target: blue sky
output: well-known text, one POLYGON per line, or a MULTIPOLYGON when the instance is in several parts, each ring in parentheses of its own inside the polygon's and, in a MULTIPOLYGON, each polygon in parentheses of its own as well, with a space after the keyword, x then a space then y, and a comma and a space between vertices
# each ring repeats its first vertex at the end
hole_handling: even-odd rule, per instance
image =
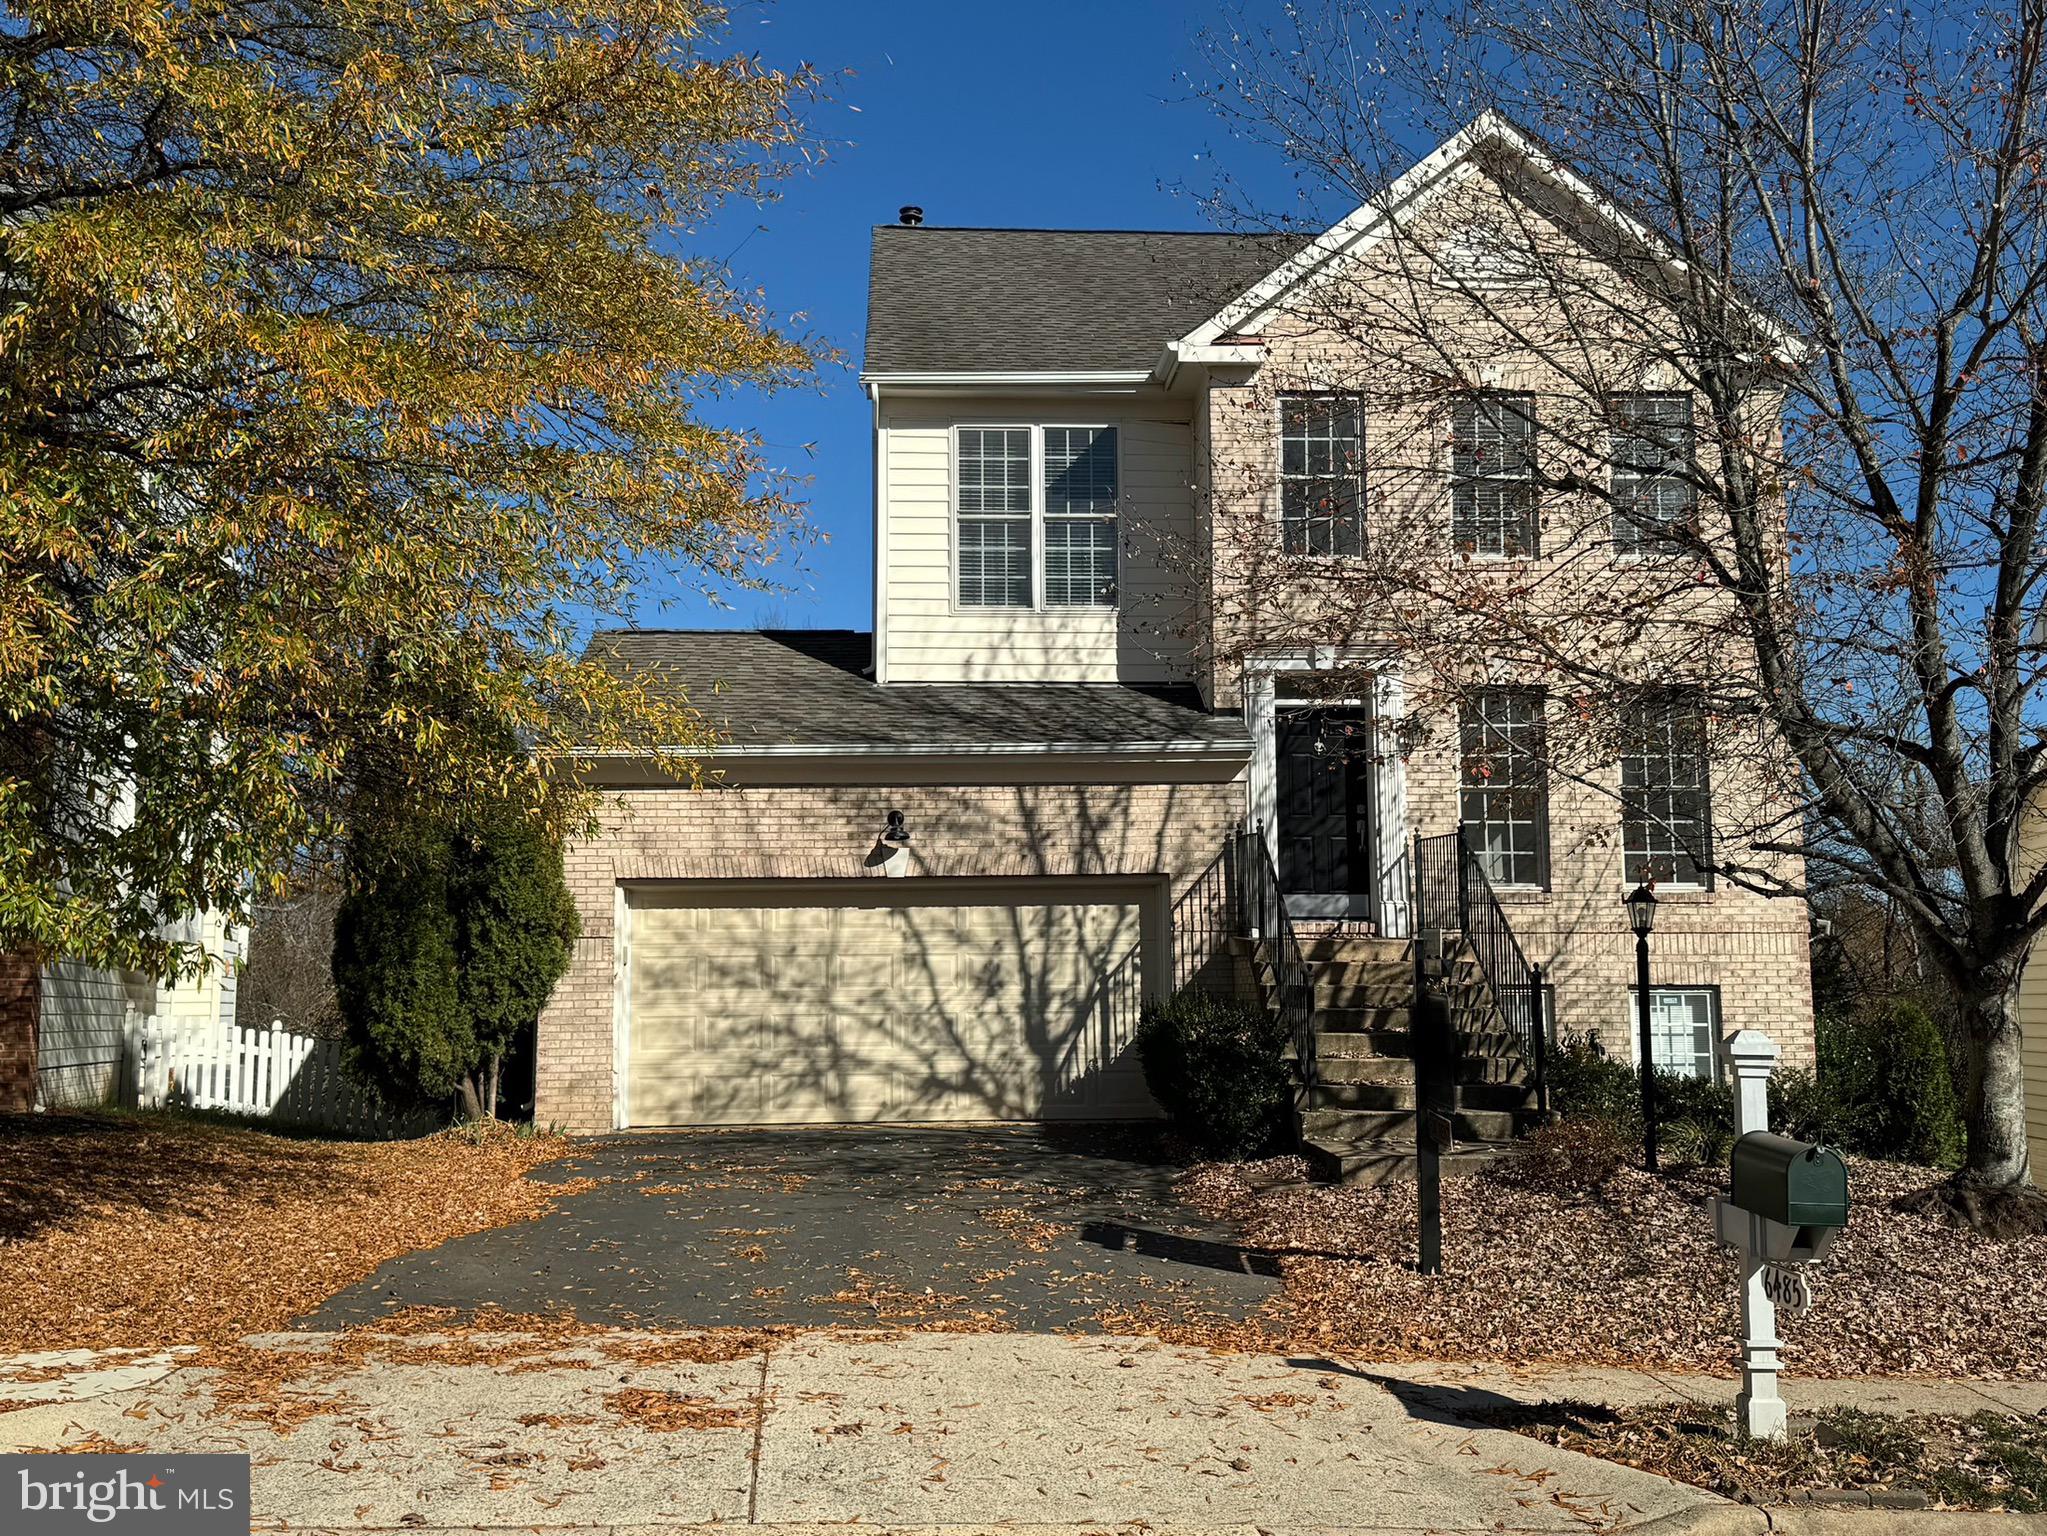
POLYGON ((731 609, 716 609, 682 582, 649 593, 636 616, 647 627, 868 627, 871 619, 871 506, 869 410, 855 379, 862 349, 869 230, 908 203, 920 204, 930 224, 1173 229, 1206 227, 1194 198, 1171 190, 1176 183, 1205 184, 1204 156, 1219 137, 1208 108, 1190 97, 1181 73, 1199 68, 1196 32, 1209 15, 1206 4, 1137 0, 996 5, 980 0, 782 0, 735 11, 732 43, 779 66, 805 59, 825 71, 851 71, 810 119, 835 147, 821 167, 786 182, 781 200, 763 209, 736 207, 713 228, 687 242, 691 253, 729 261, 735 275, 784 313, 798 312, 845 356, 817 393, 738 398, 718 408, 719 419, 754 425, 768 441, 773 462, 809 479, 804 498, 830 542, 812 549, 786 595, 734 594, 731 609))

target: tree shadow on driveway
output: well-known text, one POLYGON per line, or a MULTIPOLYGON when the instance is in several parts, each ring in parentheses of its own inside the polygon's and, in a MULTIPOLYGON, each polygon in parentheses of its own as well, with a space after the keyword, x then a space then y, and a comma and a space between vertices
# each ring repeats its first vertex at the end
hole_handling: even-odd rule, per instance
POLYGON ((363 1324, 398 1306, 570 1312, 585 1321, 631 1327, 922 1326, 1097 1331, 1132 1313, 1189 1321, 1240 1322, 1276 1289, 1277 1263, 1186 1208, 1173 1190, 1179 1171, 1151 1126, 802 1128, 635 1134, 601 1139, 534 1176, 549 1181, 594 1180, 536 1223, 477 1234, 388 1263, 368 1280, 333 1297, 305 1322, 320 1329, 363 1324))

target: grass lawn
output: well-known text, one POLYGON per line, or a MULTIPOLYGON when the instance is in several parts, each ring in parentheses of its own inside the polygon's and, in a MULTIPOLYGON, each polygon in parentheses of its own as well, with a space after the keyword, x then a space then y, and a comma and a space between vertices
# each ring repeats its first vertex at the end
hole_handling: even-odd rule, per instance
POLYGON ((1547 1442, 1648 1470, 1734 1498, 1776 1504, 1807 1490, 1857 1490, 1889 1496, 1918 1494, 1936 1507, 2047 1512, 2047 1421, 1985 1411, 1966 1417, 1883 1415, 1844 1409, 1824 1414, 1779 1445, 1738 1436, 1732 1411, 1702 1408, 1656 1407, 1621 1412, 1580 1404, 1545 1404, 1478 1414, 1479 1419, 1547 1442))
POLYGON ((568 1151, 563 1138, 454 1131, 402 1142, 341 1142, 290 1137, 173 1114, 42 1114, 0 1118, 0 1352, 219 1343, 285 1325, 339 1289, 365 1277, 386 1259, 472 1232, 530 1219, 570 1186, 531 1183, 527 1171, 568 1151))
MULTIPOLYGON (((1280 1252, 1284 1290, 1262 1322, 1280 1336, 1366 1359, 1425 1359, 1598 1364, 1727 1373, 1734 1368, 1739 1334, 1735 1267, 1713 1235, 1705 1198, 1726 1188, 1725 1169, 1705 1168, 1656 1178, 1625 1168, 1600 1187, 1557 1195, 1523 1188, 1491 1171, 1443 1180, 1444 1274, 1433 1278, 1415 1273, 1416 1197, 1413 1185, 1355 1189, 1301 1184, 1298 1160, 1276 1159, 1263 1164, 1200 1164, 1182 1181, 1182 1191, 1203 1214, 1234 1221, 1248 1246, 1280 1252)), ((1851 1223, 1816 1271, 1812 1314, 1779 1322, 1793 1376, 1921 1375, 2047 1378, 2047 1236, 1994 1242, 1894 1208, 1898 1198, 1943 1177, 1934 1170, 1850 1159, 1851 1223)))

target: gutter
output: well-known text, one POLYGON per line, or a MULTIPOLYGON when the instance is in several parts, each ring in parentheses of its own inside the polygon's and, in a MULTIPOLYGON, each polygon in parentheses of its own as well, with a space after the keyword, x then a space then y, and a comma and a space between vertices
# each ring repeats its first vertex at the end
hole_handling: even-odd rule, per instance
POLYGON ((1153 378, 1153 369, 1100 371, 984 372, 933 371, 883 372, 862 372, 858 377, 862 386, 991 386, 1140 385, 1153 378))
MULTIPOLYGON (((908 744, 840 743, 735 745, 704 748, 673 747, 666 749, 683 755, 717 759, 780 759, 824 756, 874 758, 960 758, 1050 756, 1162 756, 1182 759, 1219 761, 1248 760, 1253 747, 1248 740, 1241 743, 1178 740, 1165 742, 946 744, 912 743, 908 744)), ((627 749, 569 754, 589 761, 642 761, 648 754, 627 749)))

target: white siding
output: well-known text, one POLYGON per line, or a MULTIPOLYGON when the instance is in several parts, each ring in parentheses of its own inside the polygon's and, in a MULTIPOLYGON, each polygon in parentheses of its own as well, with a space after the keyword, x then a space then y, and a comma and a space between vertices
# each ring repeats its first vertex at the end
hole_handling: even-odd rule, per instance
POLYGON ((885 672, 889 684, 969 681, 1158 683, 1190 681, 1191 562, 1194 536, 1193 435, 1187 402, 1171 398, 901 399, 883 397, 879 425, 885 436, 883 588, 885 672), (952 428, 975 423, 1112 425, 1118 429, 1121 462, 1117 607, 1044 609, 960 608, 953 573, 952 428))
POLYGON ((2047 1188, 2047 944, 2036 944, 2021 982, 2020 1004, 2027 1118, 2034 1182, 2047 1188))

